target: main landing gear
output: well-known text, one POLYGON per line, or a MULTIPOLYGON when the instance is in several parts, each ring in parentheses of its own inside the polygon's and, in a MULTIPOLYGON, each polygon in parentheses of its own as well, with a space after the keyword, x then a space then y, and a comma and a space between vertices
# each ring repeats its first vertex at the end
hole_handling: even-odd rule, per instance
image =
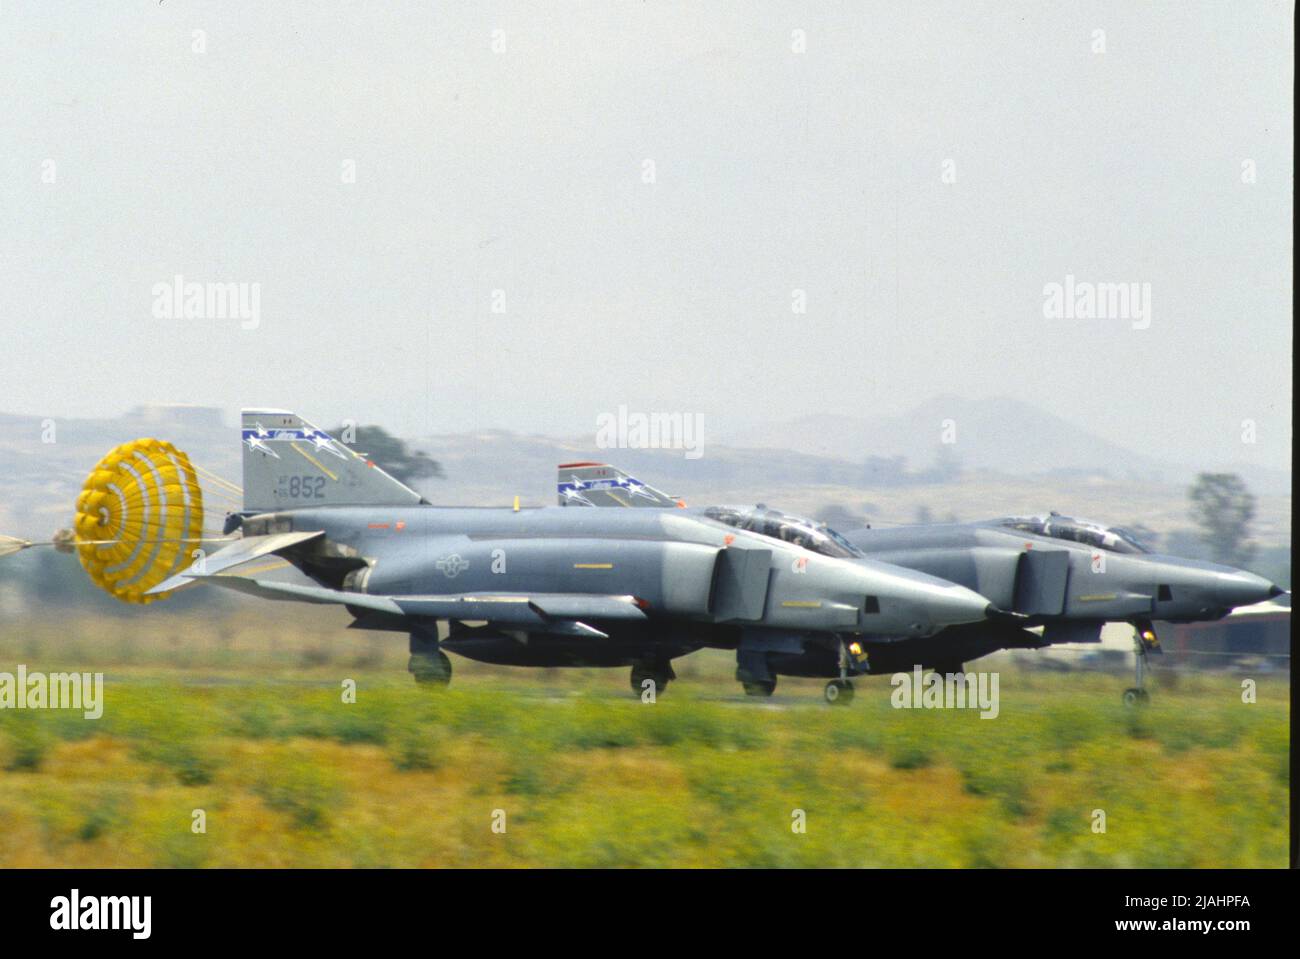
POLYGON ((452 678, 452 664, 447 655, 440 650, 436 627, 432 629, 412 631, 410 635, 410 656, 408 667, 418 685, 447 686, 452 678))
POLYGON ((669 662, 660 663, 639 663, 632 666, 630 677, 630 684, 633 694, 638 697, 642 697, 648 688, 653 688, 656 697, 665 691, 670 681, 676 677, 669 662), (647 681, 653 682, 653 687, 647 687, 647 681))
POLYGON ((759 649, 748 649, 743 647, 737 652, 737 669, 734 677, 742 686, 746 696, 765 698, 771 697, 775 691, 777 677, 769 668, 767 662, 767 653, 759 649))

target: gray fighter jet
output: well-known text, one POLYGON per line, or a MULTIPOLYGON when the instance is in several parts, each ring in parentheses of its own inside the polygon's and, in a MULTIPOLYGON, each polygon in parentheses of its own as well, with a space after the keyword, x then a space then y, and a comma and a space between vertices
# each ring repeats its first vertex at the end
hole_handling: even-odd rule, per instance
MULTIPOLYGON (((1127 622, 1135 628, 1136 685, 1124 692, 1129 704, 1147 699, 1145 684, 1146 654, 1161 652, 1156 622, 1181 623, 1221 619, 1237 607, 1252 605, 1283 594, 1282 588, 1253 573, 1222 565, 1153 553, 1130 531, 1052 512, 1045 516, 1011 517, 965 524, 931 524, 880 529, 865 528, 846 532, 847 539, 873 558, 940 575, 981 590, 999 607, 1028 617, 1030 624, 1043 626, 1043 644, 1098 642, 1105 622, 1127 622)), ((987 640, 956 648, 948 665, 993 651, 987 640)))
MULTIPOLYGON (((862 557, 830 539, 776 538, 729 524, 724 518, 679 510, 599 510, 435 507, 370 461, 290 411, 250 409, 242 411, 244 508, 227 516, 226 532, 241 537, 148 591, 158 595, 199 581, 272 599, 341 605, 353 616, 352 628, 398 631, 410 634, 410 670, 421 683, 447 683, 452 670, 445 650, 488 663, 527 666, 630 666, 633 692, 664 688, 673 677, 672 659, 704 647, 732 648, 752 670, 742 676, 749 693, 770 696, 776 680, 767 667, 769 654, 812 658, 844 683, 832 698, 847 700, 848 677, 859 670, 861 643, 874 636, 914 642, 956 625, 983 622, 992 611, 987 599, 966 587, 862 557), (291 564, 288 576, 260 573, 270 555, 291 564)), ((597 495, 580 481, 579 494, 597 495)), ((621 491, 634 499, 639 495, 625 484, 621 491)))
MULTIPOLYGON (((1156 622, 1176 623, 1220 619, 1233 609, 1276 597, 1285 591, 1253 573, 1225 566, 1152 553, 1129 531, 1060 515, 1016 517, 965 524, 928 524, 880 529, 864 528, 839 534, 825 526, 791 518, 771 509, 710 507, 701 511, 733 526, 780 537, 800 523, 805 535, 833 541, 851 554, 916 570, 968 587, 989 599, 998 612, 983 623, 958 624, 922 641, 866 643, 872 673, 890 673, 919 665, 943 672, 962 672, 965 662, 1004 648, 1040 648, 1051 644, 1099 642, 1104 623, 1122 621, 1135 626, 1136 686, 1125 691, 1125 703, 1145 701, 1146 654, 1160 651, 1156 622)), ((575 472, 572 463, 558 468, 558 491, 561 504, 594 506, 677 505, 679 501, 607 464, 578 464, 586 469, 575 472), (569 490, 590 476, 600 479, 601 490, 576 499, 569 490), (619 489, 636 489, 636 502, 620 502, 619 489)), ((772 668, 786 673, 785 663, 775 660, 772 668)))

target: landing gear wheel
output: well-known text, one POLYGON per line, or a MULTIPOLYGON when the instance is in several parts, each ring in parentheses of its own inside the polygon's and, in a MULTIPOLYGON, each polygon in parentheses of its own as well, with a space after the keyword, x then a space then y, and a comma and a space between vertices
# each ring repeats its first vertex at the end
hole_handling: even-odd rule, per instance
POLYGON ((760 697, 767 698, 772 696, 776 687, 776 680, 761 681, 757 681, 742 682, 744 691, 747 696, 760 697))
POLYGON ((673 676, 670 672, 658 669, 650 669, 633 665, 630 676, 630 686, 633 694, 639 698, 647 691, 644 683, 648 680, 654 681, 654 691, 656 697, 664 692, 673 676))
POLYGON ((824 692, 824 697, 827 703, 833 705, 846 705, 852 702, 855 691, 851 681, 844 679, 838 679, 827 682, 824 692))
POLYGON ((1130 688, 1124 691, 1122 698, 1124 705, 1128 707, 1136 707, 1146 705, 1149 701, 1149 695, 1146 689, 1139 688, 1130 688))
POLYGON ((447 686, 450 682, 452 675, 452 665, 446 654, 438 650, 431 653, 427 652, 418 653, 412 655, 408 664, 408 670, 412 673, 417 684, 422 685, 447 686))

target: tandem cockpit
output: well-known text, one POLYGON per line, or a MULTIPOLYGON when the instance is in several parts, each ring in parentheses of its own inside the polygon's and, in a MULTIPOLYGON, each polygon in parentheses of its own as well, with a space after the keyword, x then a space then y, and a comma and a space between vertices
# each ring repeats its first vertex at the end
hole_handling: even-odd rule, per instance
POLYGON ((701 512, 704 516, 729 526, 777 539, 823 555, 839 558, 865 558, 864 553, 827 525, 779 511, 760 504, 752 507, 720 506, 706 508, 701 512))
POLYGON ((1131 531, 1122 527, 1110 527, 1084 519, 1064 516, 1056 512, 1052 512, 1046 516, 1026 517, 1010 517, 995 521, 994 525, 1044 537, 1072 542, 1117 553, 1138 554, 1151 553, 1150 549, 1131 531))

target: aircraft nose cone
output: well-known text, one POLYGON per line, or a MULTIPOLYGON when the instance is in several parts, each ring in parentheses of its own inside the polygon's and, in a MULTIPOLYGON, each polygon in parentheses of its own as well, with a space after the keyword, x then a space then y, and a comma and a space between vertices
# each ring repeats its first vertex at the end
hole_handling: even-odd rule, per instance
POLYGON ((1283 591, 1273 583, 1257 575, 1242 571, 1220 574, 1215 593, 1224 606, 1233 607, 1252 605, 1280 595, 1283 591))
POLYGON ((927 602, 931 620, 936 625, 945 626, 984 621, 996 610, 988 599, 982 595, 963 586, 953 586, 936 592, 927 602))

